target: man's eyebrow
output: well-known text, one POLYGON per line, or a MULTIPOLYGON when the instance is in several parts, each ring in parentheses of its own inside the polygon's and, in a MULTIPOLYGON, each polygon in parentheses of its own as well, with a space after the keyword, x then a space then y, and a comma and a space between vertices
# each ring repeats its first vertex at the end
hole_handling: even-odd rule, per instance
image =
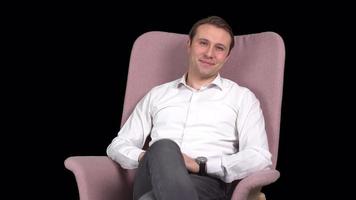
MULTIPOLYGON (((197 40, 200 41, 206 41, 210 42, 211 41, 205 38, 199 38, 198 36, 197 40)), ((227 48, 227 46, 221 43, 217 43, 214 45, 219 46, 225 48, 227 48)))
POLYGON ((210 41, 208 39, 204 38, 196 38, 199 40, 210 41))

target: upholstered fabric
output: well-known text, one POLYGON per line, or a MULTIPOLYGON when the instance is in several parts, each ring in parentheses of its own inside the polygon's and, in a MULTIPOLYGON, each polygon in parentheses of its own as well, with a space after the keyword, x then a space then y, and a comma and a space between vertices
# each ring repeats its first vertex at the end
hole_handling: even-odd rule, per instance
MULTIPOLYGON (((231 57, 222 69, 221 76, 230 79, 252 90, 260 101, 266 122, 266 127, 273 165, 271 169, 259 172, 239 181, 234 191, 232 199, 239 200, 257 198, 260 188, 277 180, 280 173, 275 169, 277 161, 281 110, 283 83, 285 52, 283 40, 279 35, 273 32, 264 32, 253 34, 235 36, 235 46, 231 53, 231 57)), ((152 87, 181 77, 187 69, 187 56, 186 47, 188 39, 188 35, 164 32, 149 32, 142 35, 136 40, 132 49, 121 125, 125 122, 136 104, 152 87)), ((89 200, 130 199, 134 170, 126 171, 105 156, 93 157, 69 157, 65 162, 66 167, 74 172, 77 182, 81 200, 89 200)))
POLYGON ((75 156, 65 159, 65 167, 73 172, 75 176, 79 191, 80 199, 83 200, 111 200, 132 199, 132 184, 131 180, 134 178, 135 170, 126 170, 122 169, 119 165, 106 156, 75 156))

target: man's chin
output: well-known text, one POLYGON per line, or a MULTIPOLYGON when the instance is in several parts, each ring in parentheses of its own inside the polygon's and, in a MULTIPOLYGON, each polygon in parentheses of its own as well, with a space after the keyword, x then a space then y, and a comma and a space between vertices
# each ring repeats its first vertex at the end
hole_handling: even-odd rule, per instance
POLYGON ((209 71, 211 72, 201 72, 200 74, 201 78, 205 79, 209 79, 214 77, 218 74, 213 72, 209 71))

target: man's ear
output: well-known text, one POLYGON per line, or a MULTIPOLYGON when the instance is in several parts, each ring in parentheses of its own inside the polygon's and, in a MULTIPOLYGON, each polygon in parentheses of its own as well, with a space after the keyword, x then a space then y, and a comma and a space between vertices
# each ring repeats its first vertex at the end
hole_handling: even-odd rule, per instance
POLYGON ((186 45, 187 49, 188 54, 190 51, 191 45, 191 41, 189 38, 187 41, 187 47, 186 45))
POLYGON ((225 59, 224 63, 225 63, 230 59, 231 53, 230 51, 229 54, 225 59))
POLYGON ((226 60, 230 59, 231 55, 231 51, 228 56, 227 55, 226 60))

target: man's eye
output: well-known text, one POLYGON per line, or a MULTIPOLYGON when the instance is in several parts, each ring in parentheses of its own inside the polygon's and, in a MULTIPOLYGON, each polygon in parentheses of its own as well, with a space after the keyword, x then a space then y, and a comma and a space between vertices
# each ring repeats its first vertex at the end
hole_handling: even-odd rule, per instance
POLYGON ((225 51, 225 49, 226 48, 222 47, 219 46, 215 48, 219 51, 225 51))
POLYGON ((200 45, 205 46, 207 45, 207 42, 203 41, 200 41, 200 45))

